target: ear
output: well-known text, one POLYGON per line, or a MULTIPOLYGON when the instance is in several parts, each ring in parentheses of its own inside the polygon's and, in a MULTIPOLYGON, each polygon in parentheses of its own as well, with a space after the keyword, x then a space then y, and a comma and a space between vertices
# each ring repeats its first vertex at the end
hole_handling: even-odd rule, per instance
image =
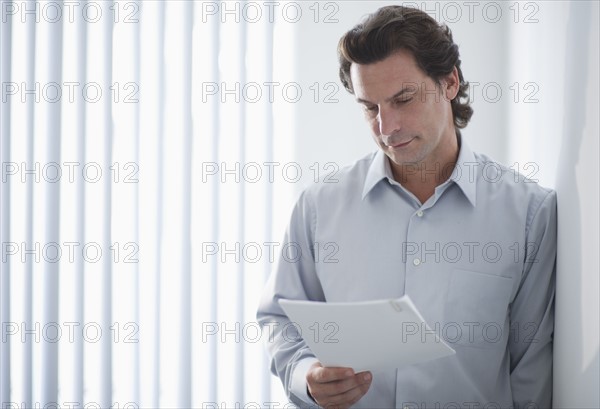
POLYGON ((446 97, 449 101, 453 100, 457 95, 459 90, 460 82, 459 83, 458 68, 454 67, 452 72, 445 77, 443 81, 443 90, 446 97))

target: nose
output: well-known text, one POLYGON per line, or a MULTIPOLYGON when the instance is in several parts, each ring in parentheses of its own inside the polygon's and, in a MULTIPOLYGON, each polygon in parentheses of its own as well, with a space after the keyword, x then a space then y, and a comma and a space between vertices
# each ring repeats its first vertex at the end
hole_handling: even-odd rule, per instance
POLYGON ((401 130, 401 123, 399 113, 387 107, 380 106, 378 115, 379 129, 381 135, 386 143, 388 138, 401 130))

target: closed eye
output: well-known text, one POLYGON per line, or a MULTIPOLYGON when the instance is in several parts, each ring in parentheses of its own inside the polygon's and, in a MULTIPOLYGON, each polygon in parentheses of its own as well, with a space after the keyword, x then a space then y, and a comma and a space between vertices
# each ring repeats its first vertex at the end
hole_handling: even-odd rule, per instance
POLYGON ((372 116, 377 115, 379 109, 377 105, 363 105, 363 109, 364 109, 367 115, 372 116))
POLYGON ((393 102, 398 105, 404 104, 409 102, 413 99, 411 98, 406 98, 402 99, 397 99, 393 102))

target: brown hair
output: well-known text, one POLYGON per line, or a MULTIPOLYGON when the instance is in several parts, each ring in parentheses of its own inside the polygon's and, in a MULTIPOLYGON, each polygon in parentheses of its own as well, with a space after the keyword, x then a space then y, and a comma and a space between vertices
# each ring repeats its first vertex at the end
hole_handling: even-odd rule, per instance
POLYGON ((460 83, 458 93, 451 103, 455 128, 462 129, 467 125, 473 113, 467 97, 468 83, 464 81, 459 54, 458 47, 453 41, 451 30, 445 25, 440 25, 426 13, 414 8, 399 6, 387 6, 379 9, 349 31, 340 40, 338 46, 338 55, 340 66, 339 73, 342 84, 350 93, 354 93, 350 75, 351 63, 370 64, 383 60, 396 51, 402 49, 410 51, 414 56, 418 66, 439 86, 442 78, 451 73, 456 66, 460 83), (462 98, 467 98, 463 103, 462 98))

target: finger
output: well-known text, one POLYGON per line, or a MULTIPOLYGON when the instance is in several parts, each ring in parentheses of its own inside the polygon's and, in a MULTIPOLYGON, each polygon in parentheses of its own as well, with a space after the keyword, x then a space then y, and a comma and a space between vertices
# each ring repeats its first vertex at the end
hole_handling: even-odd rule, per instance
POLYGON ((361 383, 343 393, 323 399, 328 402, 323 407, 347 408, 351 406, 360 400, 368 391, 370 387, 372 378, 368 378, 370 380, 365 383, 361 383))
POLYGON ((354 377, 354 372, 352 368, 330 367, 317 367, 313 373, 313 381, 320 383, 325 383, 342 380, 348 379, 354 377))
POLYGON ((333 398, 338 399, 338 397, 356 388, 366 384, 370 384, 372 377, 369 372, 364 372, 347 379, 325 383, 318 383, 311 386, 309 383, 310 394, 317 400, 330 400, 333 398))
POLYGON ((365 371, 357 373, 356 372, 356 377, 360 377, 358 378, 362 380, 362 383, 369 382, 372 378, 372 373, 369 371, 365 371))
POLYGON ((335 396, 340 395, 362 384, 362 378, 355 376, 349 378, 341 380, 328 382, 324 383, 318 383, 313 387, 314 391, 317 396, 323 398, 327 398, 335 396))

